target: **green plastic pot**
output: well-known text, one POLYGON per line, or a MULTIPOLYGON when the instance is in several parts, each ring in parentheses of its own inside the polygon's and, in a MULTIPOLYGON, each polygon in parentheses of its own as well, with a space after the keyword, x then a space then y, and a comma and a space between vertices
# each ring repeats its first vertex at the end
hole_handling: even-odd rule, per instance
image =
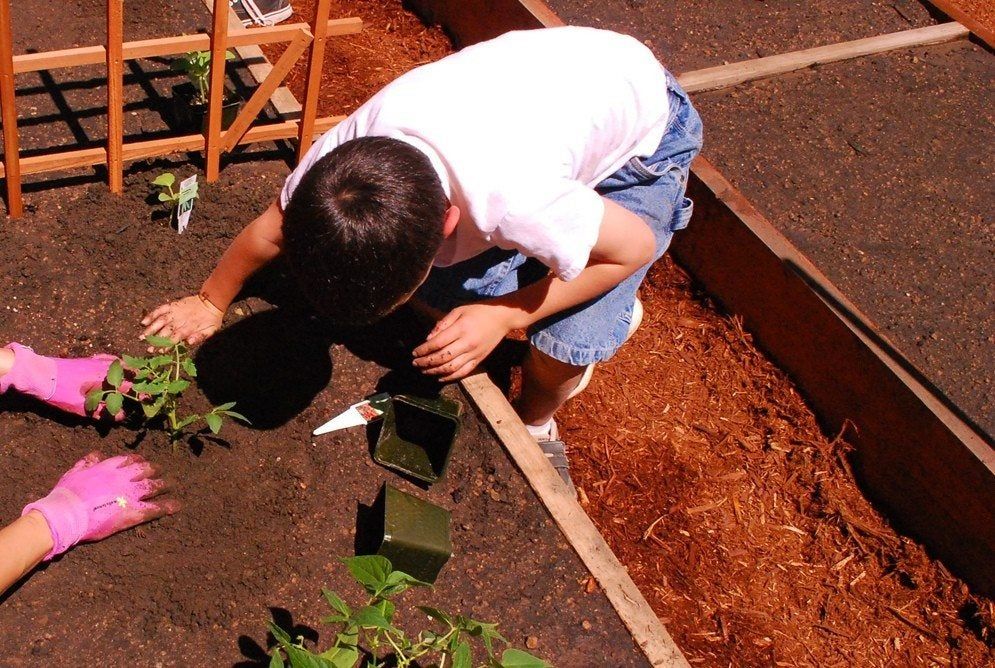
POLYGON ((434 483, 443 477, 448 467, 455 439, 459 431, 462 405, 458 402, 444 398, 429 399, 405 395, 395 395, 383 415, 383 424, 374 448, 373 457, 378 463, 428 483, 434 483))
POLYGON ((377 527, 382 533, 376 553, 389 559, 395 568, 426 582, 433 583, 452 554, 452 545, 450 535, 450 512, 440 507, 397 489, 385 483, 374 507, 374 517, 381 522, 377 527))

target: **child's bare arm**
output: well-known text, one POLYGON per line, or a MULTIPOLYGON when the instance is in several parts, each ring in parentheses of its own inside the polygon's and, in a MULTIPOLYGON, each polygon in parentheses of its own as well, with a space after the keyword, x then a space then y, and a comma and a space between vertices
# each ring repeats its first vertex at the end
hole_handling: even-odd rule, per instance
POLYGON ((651 229, 638 216, 606 198, 604 215, 597 242, 592 250, 587 267, 570 282, 551 276, 504 296, 456 308, 439 321, 425 342, 414 351, 415 365, 430 375, 441 376, 444 381, 455 380, 469 374, 512 329, 524 329, 543 319, 606 293, 653 259, 656 241, 651 229))
POLYGON ((275 201, 267 210, 242 230, 223 255, 217 266, 205 282, 199 293, 158 307, 148 314, 141 322, 145 328, 141 336, 158 335, 185 341, 191 345, 201 342, 219 329, 225 312, 250 276, 278 256, 282 246, 282 230, 283 214, 275 201))

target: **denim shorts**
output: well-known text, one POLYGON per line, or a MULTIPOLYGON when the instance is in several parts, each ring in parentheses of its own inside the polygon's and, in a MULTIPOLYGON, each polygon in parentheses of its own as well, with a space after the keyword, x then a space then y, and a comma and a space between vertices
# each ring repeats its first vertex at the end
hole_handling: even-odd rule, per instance
MULTIPOLYGON (((667 129, 656 152, 648 157, 634 157, 594 188, 598 193, 641 217, 652 229, 656 238, 655 261, 665 253, 675 232, 686 227, 692 215, 693 202, 685 196, 690 164, 702 147, 702 122, 686 94, 668 72, 669 116, 667 129)), ((528 332, 531 344, 551 357, 568 364, 583 366, 608 359, 621 347, 627 333, 638 289, 651 264, 646 265, 604 295, 554 315, 533 325, 528 332)), ((493 248, 470 259, 451 266, 434 268, 415 296, 436 308, 447 311, 460 305, 510 293, 541 279, 549 274, 549 269, 537 260, 514 251, 493 248)))

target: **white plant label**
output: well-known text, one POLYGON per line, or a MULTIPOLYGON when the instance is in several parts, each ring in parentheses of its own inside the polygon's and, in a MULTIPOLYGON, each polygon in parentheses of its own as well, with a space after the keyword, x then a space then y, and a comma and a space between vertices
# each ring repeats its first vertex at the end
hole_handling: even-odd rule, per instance
POLYGON ((183 233, 187 227, 191 216, 195 200, 198 194, 198 186, 197 175, 195 174, 180 182, 179 189, 179 199, 177 207, 177 229, 178 233, 183 233))

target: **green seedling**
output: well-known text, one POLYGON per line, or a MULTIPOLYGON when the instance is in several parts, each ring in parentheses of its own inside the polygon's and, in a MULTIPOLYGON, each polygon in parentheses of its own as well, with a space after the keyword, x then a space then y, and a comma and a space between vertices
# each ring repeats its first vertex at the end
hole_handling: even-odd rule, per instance
MULTIPOLYGON (((172 64, 173 68, 185 73, 195 88, 196 93, 193 103, 202 105, 207 104, 211 66, 211 53, 207 51, 192 51, 179 58, 175 59, 172 64)), ((231 51, 226 51, 225 56, 226 61, 235 59, 235 54, 231 51)))
MULTIPOLYGON (((172 173, 166 172, 161 174, 152 180, 151 184, 159 188, 158 201, 166 205, 169 210, 171 215, 175 212, 180 202, 180 189, 172 187, 176 184, 176 178, 172 173)), ((191 198, 196 198, 198 194, 195 189, 191 198)))
POLYGON ((368 598, 364 606, 353 610, 337 593, 324 589, 322 594, 333 612, 323 622, 340 626, 333 646, 318 654, 305 647, 303 636, 292 639, 288 633, 273 623, 268 624, 277 643, 271 650, 270 668, 283 668, 289 660, 291 668, 353 668, 364 661, 364 668, 381 668, 388 665, 400 668, 433 665, 443 668, 551 668, 550 664, 524 651, 513 648, 497 629, 497 624, 475 620, 461 615, 453 615, 432 607, 420 606, 416 607, 435 627, 411 635, 395 626, 396 606, 391 599, 412 587, 432 587, 408 574, 393 569, 390 561, 382 556, 373 555, 342 559, 353 577, 366 591, 368 598), (473 641, 484 648, 484 656, 475 661, 473 641), (494 648, 504 646, 500 656, 494 648))
POLYGON ((85 402, 85 409, 92 414, 103 401, 109 415, 115 415, 121 411, 126 400, 140 405, 147 422, 163 416, 172 443, 181 440, 185 429, 201 421, 215 436, 220 432, 225 418, 232 418, 248 423, 244 416, 232 410, 236 403, 230 402, 214 407, 206 414, 179 415, 179 403, 183 394, 191 385, 197 374, 197 369, 184 344, 164 337, 148 336, 144 341, 160 350, 159 354, 148 357, 134 357, 126 355, 111 364, 107 373, 106 382, 111 389, 96 389, 88 393, 85 402), (125 381, 126 369, 133 374, 133 383, 128 387, 125 381))

